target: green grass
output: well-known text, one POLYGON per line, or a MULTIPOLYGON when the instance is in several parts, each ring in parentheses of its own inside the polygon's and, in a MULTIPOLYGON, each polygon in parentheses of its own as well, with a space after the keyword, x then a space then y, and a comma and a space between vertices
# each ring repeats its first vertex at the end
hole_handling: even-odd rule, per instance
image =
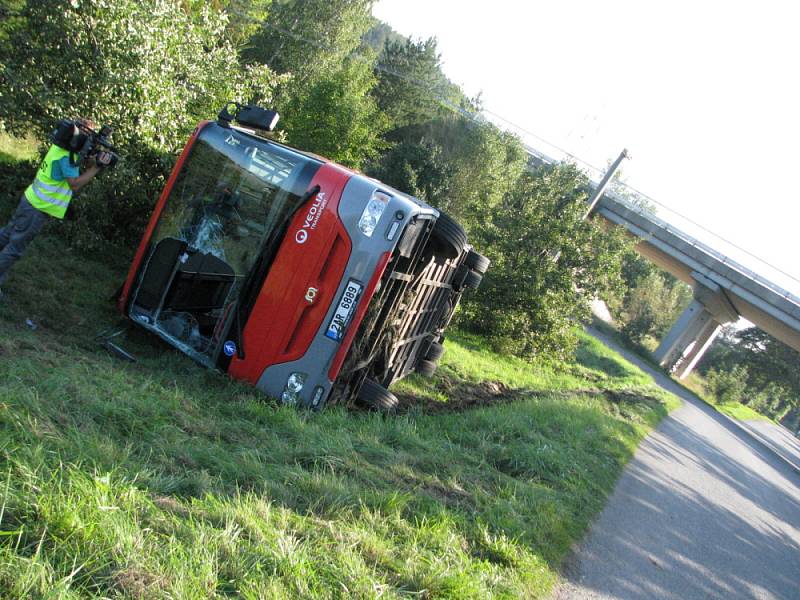
POLYGON ((30 160, 37 156, 38 148, 38 143, 32 138, 27 138, 23 139, 15 138, 0 129, 0 163, 12 164, 16 162, 30 160))
MULTIPOLYGON (((645 374, 585 335, 574 364, 546 368, 496 355, 471 335, 452 337, 439 375, 431 382, 413 378, 399 390, 440 402, 497 381, 509 393, 493 406, 438 414, 419 406, 394 417, 336 409, 313 415, 277 406, 248 387, 200 367, 152 337, 134 330, 120 341, 140 359, 135 363, 120 363, 96 344, 95 335, 120 322, 107 298, 124 276, 125 257, 102 261, 71 253, 51 231, 37 240, 6 283, 0 321, 0 598, 165 597, 323 598, 382 597, 477 598, 543 597, 550 590, 569 547, 584 534, 640 440, 678 401, 657 389, 645 374)), ((5 203, 0 217, 8 216, 12 205, 5 203)))
POLYGON ((719 411, 735 419, 742 420, 758 420, 773 421, 770 418, 757 412, 751 408, 741 403, 720 403, 714 405, 719 411))
POLYGON ((545 364, 537 365, 512 357, 504 357, 501 361, 497 354, 489 351, 479 337, 462 335, 453 338, 459 342, 449 349, 443 363, 457 378, 472 381, 496 380, 502 381, 512 387, 536 390, 561 390, 588 389, 600 386, 605 389, 651 384, 652 380, 640 370, 587 334, 580 332, 576 363, 554 366, 545 364))
MULTIPOLYGON (((674 381, 685 388, 703 401, 722 413, 739 420, 760 420, 773 421, 770 417, 764 415, 744 404, 738 402, 720 403, 708 389, 705 379, 698 371, 694 371, 684 379, 674 381)), ((644 347, 629 343, 614 326, 599 320, 595 319, 591 325, 619 345, 630 349, 656 369, 661 369, 650 351, 644 347)))
POLYGON ((663 370, 654 356, 654 352, 658 345, 658 341, 649 336, 644 343, 638 344, 633 342, 624 336, 617 325, 605 322, 593 316, 591 323, 591 327, 620 347, 627 349, 634 353, 652 367, 659 370, 663 370))
POLYGON ((750 407, 738 402, 732 402, 724 403, 718 402, 711 392, 709 391, 705 380, 701 374, 694 372, 680 383, 702 400, 720 412, 738 420, 756 420, 773 421, 769 417, 759 413, 750 407))

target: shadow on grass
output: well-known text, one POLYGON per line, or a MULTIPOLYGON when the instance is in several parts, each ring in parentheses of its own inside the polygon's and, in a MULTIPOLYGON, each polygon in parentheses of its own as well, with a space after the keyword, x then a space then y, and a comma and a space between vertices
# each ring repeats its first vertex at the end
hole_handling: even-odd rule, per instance
POLYGON ((12 165, 20 162, 17 157, 5 152, 0 149, 0 164, 12 165))
POLYGON ((606 357, 595 354, 583 345, 580 345, 576 350, 576 361, 583 366, 587 368, 600 371, 611 377, 624 377, 631 374, 631 370, 619 361, 606 357))

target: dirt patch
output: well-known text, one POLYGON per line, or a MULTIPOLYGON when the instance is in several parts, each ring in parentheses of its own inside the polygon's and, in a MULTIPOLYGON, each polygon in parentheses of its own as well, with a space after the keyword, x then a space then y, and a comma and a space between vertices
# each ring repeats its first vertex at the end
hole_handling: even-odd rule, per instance
POLYGON ((606 390, 604 393, 609 400, 619 405, 628 404, 644 404, 651 408, 655 408, 664 404, 658 397, 648 394, 631 390, 606 390))
POLYGON ((164 577, 158 576, 138 567, 132 566, 116 572, 113 576, 113 587, 120 591, 126 596, 137 599, 150 599, 163 598, 167 582, 164 577))
POLYGON ((510 403, 522 399, 541 397, 602 396, 617 404, 633 403, 660 404, 660 399, 632 390, 602 390, 593 387, 566 391, 540 391, 512 388, 499 381, 487 381, 476 383, 455 380, 446 376, 437 377, 435 389, 449 399, 445 402, 408 393, 396 393, 400 403, 398 412, 403 413, 413 409, 428 414, 437 414, 457 412, 484 407, 510 403))
POLYGON ((458 382, 446 377, 442 377, 437 380, 436 385, 437 390, 448 397, 448 402, 437 401, 433 399, 405 393, 397 393, 400 403, 399 412, 406 412, 412 409, 417 409, 430 414, 434 414, 463 411, 464 410, 512 402, 530 394, 527 390, 512 389, 500 381, 488 381, 477 383, 458 382))
POLYGON ((153 500, 154 505, 163 510, 184 516, 188 514, 188 509, 176 499, 166 496, 156 496, 153 500))

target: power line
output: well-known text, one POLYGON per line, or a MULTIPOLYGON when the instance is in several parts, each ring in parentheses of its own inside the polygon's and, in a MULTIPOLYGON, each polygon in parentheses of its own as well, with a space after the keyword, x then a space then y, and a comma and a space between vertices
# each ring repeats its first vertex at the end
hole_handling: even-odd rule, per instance
MULTIPOLYGON (((749 251, 678 211, 655 199, 649 195, 626 183, 618 181, 617 185, 633 193, 637 196, 655 205, 672 213, 702 231, 771 269, 796 283, 800 283, 800 279, 790 274, 749 251)), ((520 131, 552 148, 557 150, 573 161, 601 173, 601 169, 587 162, 532 132, 520 126, 500 115, 484 108, 483 112, 491 115, 520 131)))
POLYGON ((646 200, 668 211, 677 216, 706 233, 723 242, 732 248, 757 261, 796 283, 800 284, 800 279, 763 259, 717 233, 712 231, 705 226, 697 222, 685 215, 662 203, 626 184, 622 184, 624 187, 640 196, 646 200))

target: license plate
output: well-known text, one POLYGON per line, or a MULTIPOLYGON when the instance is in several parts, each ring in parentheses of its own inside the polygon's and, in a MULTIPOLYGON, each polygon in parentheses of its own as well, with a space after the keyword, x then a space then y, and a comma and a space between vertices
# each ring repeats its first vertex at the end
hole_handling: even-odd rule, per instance
POLYGON ((342 339, 345 330, 351 319, 363 289, 362 285, 350 279, 347 285, 340 301, 325 333, 325 336, 338 342, 342 339))

